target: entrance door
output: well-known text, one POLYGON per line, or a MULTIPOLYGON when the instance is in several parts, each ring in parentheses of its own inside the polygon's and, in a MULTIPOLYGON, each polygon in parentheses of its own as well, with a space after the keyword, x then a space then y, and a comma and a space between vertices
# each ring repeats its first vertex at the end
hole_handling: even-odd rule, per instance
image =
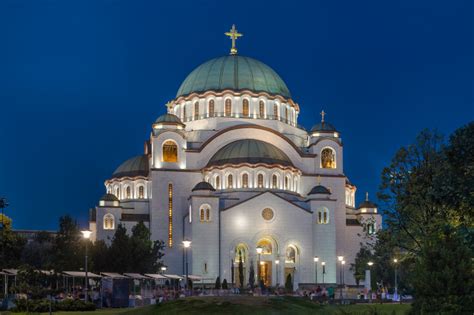
POLYGON ((262 261, 260 265, 259 274, 260 272, 260 279, 264 281, 265 286, 271 286, 272 282, 272 262, 264 261, 262 261))
POLYGON ((286 281, 287 281, 289 275, 291 275, 291 282, 294 283, 295 272, 295 268, 293 267, 285 267, 284 278, 283 286, 284 285, 286 285, 286 281))

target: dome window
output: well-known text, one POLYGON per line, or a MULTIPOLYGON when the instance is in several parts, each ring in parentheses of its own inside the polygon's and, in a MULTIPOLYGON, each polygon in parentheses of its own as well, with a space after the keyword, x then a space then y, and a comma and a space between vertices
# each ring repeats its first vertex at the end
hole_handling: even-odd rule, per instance
POLYGON ((327 208, 322 208, 318 210, 318 219, 317 223, 320 224, 328 224, 329 222, 329 212, 327 208))
POLYGON ((265 114, 265 104, 263 100, 260 100, 259 103, 259 118, 264 118, 265 114))
POLYGON ((127 186, 126 191, 126 198, 129 199, 131 198, 131 191, 130 186, 127 186))
POLYGON ((200 208, 200 221, 203 222, 210 222, 210 209, 207 205, 200 208))
POLYGON ((163 146, 162 159, 163 162, 169 162, 173 163, 178 162, 178 149, 176 144, 172 141, 169 140, 164 142, 163 146))
POLYGON ((120 198, 120 189, 117 187, 115 191, 115 194, 117 198, 120 198))
POLYGON ((183 107, 183 114, 182 121, 187 121, 186 106, 186 104, 184 104, 183 107))
POLYGON ((199 102, 195 102, 194 107, 194 120, 198 120, 199 118, 199 102))
POLYGON ((243 117, 249 117, 249 101, 246 99, 244 99, 243 102, 243 117))
POLYGON ((242 176, 242 187, 244 188, 248 188, 248 174, 244 173, 242 176))
POLYGON ((225 115, 226 117, 230 117, 232 112, 232 103, 231 99, 226 99, 225 102, 225 115))
POLYGON ((264 180, 263 174, 258 174, 257 179, 257 187, 259 188, 263 188, 263 184, 264 180))
POLYGON ((208 113, 209 117, 214 117, 215 115, 215 104, 214 100, 210 100, 209 102, 208 109, 208 113))
POLYGON ((272 177, 272 187, 273 189, 277 189, 278 187, 278 179, 277 175, 274 174, 272 177))
POLYGON ((220 189, 220 176, 217 176, 215 179, 215 185, 216 189, 220 189))
POLYGON ((289 189, 289 178, 286 176, 284 180, 284 189, 287 190, 289 189))
POLYGON ((139 186, 138 191, 138 198, 140 199, 144 199, 144 186, 139 186))
POLYGON ((275 117, 272 117, 276 120, 280 119, 279 118, 279 115, 278 110, 279 112, 278 105, 276 104, 274 104, 273 111, 273 116, 275 117))
POLYGON ((334 150, 330 148, 326 148, 321 151, 321 166, 322 168, 335 169, 336 167, 336 159, 334 150))
POLYGON ((106 230, 114 230, 115 228, 114 216, 112 214, 108 213, 109 214, 105 214, 103 218, 103 229, 106 230))
POLYGON ((229 174, 227 177, 227 187, 228 189, 232 189, 233 187, 233 178, 232 174, 229 174))

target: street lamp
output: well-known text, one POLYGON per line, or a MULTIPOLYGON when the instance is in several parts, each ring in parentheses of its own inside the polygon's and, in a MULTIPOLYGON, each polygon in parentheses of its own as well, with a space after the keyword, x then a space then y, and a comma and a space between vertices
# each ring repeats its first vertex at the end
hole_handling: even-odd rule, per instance
POLYGON ((395 265, 394 272, 394 287, 395 285, 394 294, 394 298, 396 298, 398 294, 398 284, 397 273, 398 263, 398 259, 394 258, 396 259, 393 259, 394 267, 395 265))
POLYGON ((278 288, 279 282, 279 266, 280 260, 276 259, 278 260, 275 260, 276 268, 276 282, 278 288))
POLYGON ((159 269, 161 269, 161 273, 164 274, 164 273, 167 269, 167 267, 165 266, 163 266, 159 269))
MULTIPOLYGON (((342 277, 342 286, 344 287, 345 283, 344 274, 344 270, 345 272, 344 267, 346 262, 343 260, 341 261, 342 277)), ((343 298, 342 294, 341 297, 342 298, 343 298)), ((342 287, 341 290, 342 292, 342 287)))
POLYGON ((257 280, 258 280, 260 286, 261 275, 260 274, 260 264, 261 254, 263 250, 263 248, 259 246, 256 249, 258 256, 257 272, 258 274, 257 280))
POLYGON ((86 243, 85 244, 85 287, 84 292, 85 290, 85 295, 84 299, 86 303, 88 300, 88 255, 88 245, 90 237, 92 233, 91 231, 87 230, 86 230, 81 231, 81 232, 86 243))
POLYGON ((372 292, 371 275, 371 267, 372 267, 374 263, 371 261, 370 261, 367 263, 369 267, 369 278, 368 276, 369 280, 369 302, 372 303, 372 292))
POLYGON ((338 256, 337 258, 340 263, 340 270, 339 274, 340 273, 339 277, 340 279, 339 278, 340 286, 340 298, 342 301, 342 261, 344 260, 344 256, 338 256))
POLYGON ((315 283, 317 286, 317 266, 319 259, 318 255, 317 257, 316 255, 313 259, 315 264, 315 283))
POLYGON ((187 254, 188 250, 186 249, 190 248, 191 244, 191 241, 189 240, 183 240, 182 243, 184 247, 185 255, 185 263, 186 279, 185 288, 188 289, 188 261, 187 254))
POLYGON ((324 278, 326 271, 325 267, 326 263, 327 262, 322 261, 324 262, 321 262, 322 267, 323 271, 322 269, 322 275, 323 285, 325 284, 325 280, 324 278))

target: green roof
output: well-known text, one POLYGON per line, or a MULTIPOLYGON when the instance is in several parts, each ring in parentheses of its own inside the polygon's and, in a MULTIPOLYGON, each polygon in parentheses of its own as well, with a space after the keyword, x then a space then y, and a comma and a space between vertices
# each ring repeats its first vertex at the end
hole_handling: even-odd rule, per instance
POLYGON ((288 166, 293 166, 292 162, 283 151, 271 144, 262 141, 251 139, 241 140, 235 141, 226 145, 214 154, 214 155, 210 160, 207 166, 218 166, 228 164, 239 164, 243 163, 256 164, 263 163, 272 165, 273 164, 288 166))
POLYGON ((244 90, 250 90, 256 92, 266 92, 273 95, 279 95, 288 98, 292 97, 286 85, 279 75, 271 68, 265 64, 252 58, 236 55, 229 55, 210 60, 202 64, 192 71, 182 83, 177 93, 176 97, 187 95, 195 92, 218 91, 229 89, 237 91, 244 90))
POLYGON ((141 156, 136 156, 122 163, 113 173, 112 178, 127 177, 144 176, 144 177, 148 176, 149 170, 149 164, 147 155, 139 155, 141 156))

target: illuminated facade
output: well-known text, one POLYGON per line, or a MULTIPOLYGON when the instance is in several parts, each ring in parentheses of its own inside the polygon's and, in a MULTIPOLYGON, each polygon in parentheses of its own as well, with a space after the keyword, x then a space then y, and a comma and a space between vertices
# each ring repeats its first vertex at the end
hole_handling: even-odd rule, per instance
POLYGON ((322 111, 322 120, 308 131, 297 125, 301 107, 293 99, 285 83, 275 71, 260 61, 238 55, 234 45, 231 55, 213 59, 194 69, 182 83, 175 98, 166 104, 167 113, 159 117, 154 123, 143 154, 124 162, 105 183, 107 193, 91 211, 90 224, 94 239, 109 240, 120 223, 129 230, 141 220, 150 227, 153 239, 163 240, 166 245, 164 260, 170 273, 184 274, 182 240, 187 239, 193 241, 188 256, 191 274, 214 280, 217 276, 230 282, 238 282, 238 264, 241 259, 244 267, 244 282, 248 282, 248 275, 251 263, 267 285, 283 284, 290 273, 296 287, 304 283, 322 283, 324 262, 324 283, 340 283, 339 274, 340 266, 345 267, 345 284, 355 284, 349 268, 361 246, 381 225, 381 219, 374 204, 367 200, 355 208, 355 186, 350 183, 343 170, 343 149, 341 135, 326 119, 322 111), (345 266, 338 263, 337 256, 344 256, 345 266), (313 259, 319 257, 317 266, 313 259))

